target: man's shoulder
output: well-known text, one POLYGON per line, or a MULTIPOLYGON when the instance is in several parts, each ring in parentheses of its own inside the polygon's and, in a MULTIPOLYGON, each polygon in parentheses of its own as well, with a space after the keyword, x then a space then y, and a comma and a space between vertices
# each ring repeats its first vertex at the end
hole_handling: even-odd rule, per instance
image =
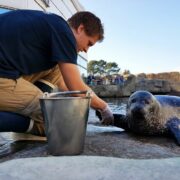
POLYGON ((49 12, 44 12, 45 20, 52 25, 54 25, 52 26, 56 28, 60 27, 60 28, 64 27, 66 30, 66 28, 69 29, 69 26, 67 22, 64 18, 59 15, 49 12))

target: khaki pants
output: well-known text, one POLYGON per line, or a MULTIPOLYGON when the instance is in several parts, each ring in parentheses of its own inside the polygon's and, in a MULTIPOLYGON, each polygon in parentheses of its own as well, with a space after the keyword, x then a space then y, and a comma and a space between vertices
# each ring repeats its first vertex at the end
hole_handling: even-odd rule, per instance
POLYGON ((0 111, 8 111, 18 113, 25 116, 29 116, 38 126, 42 126, 43 130, 44 128, 44 122, 42 116, 41 110, 40 108, 39 97, 42 96, 43 92, 34 85, 33 83, 40 79, 46 80, 47 81, 55 85, 60 81, 61 75, 58 66, 53 67, 55 68, 49 70, 38 73, 28 76, 24 76, 17 79, 16 80, 4 78, 0 78, 0 111))

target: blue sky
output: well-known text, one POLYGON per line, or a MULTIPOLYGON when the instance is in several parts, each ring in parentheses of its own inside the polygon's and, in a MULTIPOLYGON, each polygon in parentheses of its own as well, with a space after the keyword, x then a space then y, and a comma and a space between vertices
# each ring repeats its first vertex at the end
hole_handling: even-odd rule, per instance
POLYGON ((180 71, 180 0, 79 0, 85 9, 94 13, 102 20, 105 30, 105 40, 101 43, 97 43, 96 45, 89 49, 88 56, 88 60, 98 60, 102 59, 108 62, 117 62, 122 71, 126 69, 130 70, 130 72, 135 74, 144 72, 145 73, 154 73, 176 71, 180 71))

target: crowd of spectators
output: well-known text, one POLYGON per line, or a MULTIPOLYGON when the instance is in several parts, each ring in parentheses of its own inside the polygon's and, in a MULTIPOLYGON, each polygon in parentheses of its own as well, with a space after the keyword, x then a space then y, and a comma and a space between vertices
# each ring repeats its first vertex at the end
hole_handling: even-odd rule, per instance
POLYGON ((119 74, 117 75, 107 76, 103 77, 99 76, 95 76, 91 74, 90 73, 87 77, 86 82, 88 85, 124 85, 124 81, 125 81, 123 76, 119 74))

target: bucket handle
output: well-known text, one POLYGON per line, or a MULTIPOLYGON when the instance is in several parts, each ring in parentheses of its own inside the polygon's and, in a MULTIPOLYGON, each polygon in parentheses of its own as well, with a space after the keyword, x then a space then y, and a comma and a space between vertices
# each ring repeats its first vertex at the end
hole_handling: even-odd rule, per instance
POLYGON ((93 91, 87 90, 89 91, 65 91, 61 92, 51 93, 46 92, 43 94, 43 98, 47 98, 54 97, 58 95, 63 95, 78 94, 86 94, 86 97, 90 97, 92 92, 93 91))

